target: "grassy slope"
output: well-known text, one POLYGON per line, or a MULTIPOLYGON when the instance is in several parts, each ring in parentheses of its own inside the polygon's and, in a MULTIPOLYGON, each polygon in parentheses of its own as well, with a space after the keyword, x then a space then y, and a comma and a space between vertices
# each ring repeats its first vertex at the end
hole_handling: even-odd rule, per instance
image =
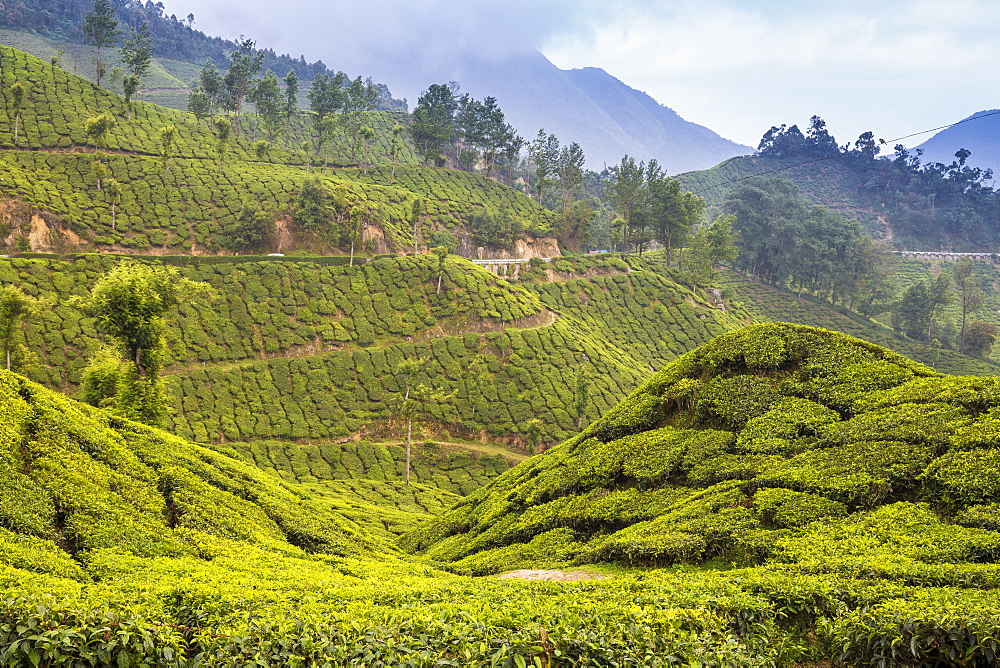
MULTIPOLYGON (((93 82, 95 76, 92 65, 93 47, 51 39, 43 36, 4 29, 0 29, 0 44, 25 52, 46 62, 57 56, 62 48, 61 67, 67 71, 93 82)), ((158 58, 153 58, 150 70, 144 81, 143 91, 138 95, 137 99, 159 105, 186 111, 188 83, 197 78, 200 69, 200 65, 158 58), (176 99, 180 104, 168 104, 176 99)), ((112 59, 108 69, 121 65, 115 58, 116 51, 112 49, 109 55, 112 59)))
MULTIPOLYGON (((591 397, 582 417, 588 423, 636 386, 650 369, 739 324, 739 320, 693 299, 690 292, 635 261, 633 268, 616 258, 560 261, 550 276, 542 268, 513 285, 460 259, 448 260, 441 295, 437 294, 436 259, 422 258, 384 258, 359 267, 328 267, 309 262, 185 263, 184 275, 213 285, 217 295, 213 301, 182 305, 170 346, 169 368, 176 398, 172 429, 199 442, 342 437, 351 432, 393 430, 386 402, 401 389, 391 373, 403 358, 421 357, 429 362, 424 382, 439 386, 450 397, 431 403, 425 412, 431 437, 442 427, 457 434, 518 437, 532 417, 544 420, 546 443, 560 440, 576 429, 575 390, 578 374, 583 372, 591 397)), ((116 260, 107 256, 88 256, 71 262, 21 259, 0 260, 0 281, 21 284, 27 291, 58 304, 26 325, 24 345, 38 357, 31 377, 57 387, 72 388, 86 359, 100 344, 92 322, 64 303, 66 295, 83 293, 116 260)))
POLYGON ((632 561, 777 556, 764 567, 631 571, 604 582, 526 583, 454 576, 391 553, 378 527, 393 518, 369 513, 351 499, 347 510, 307 485, 282 481, 237 460, 152 429, 111 419, 9 373, 0 376, 0 660, 13 664, 86 662, 107 665, 154 661, 162 665, 318 664, 529 665, 534 659, 573 664, 661 665, 665 658, 685 664, 760 666, 866 662, 873 656, 891 656, 896 663, 942 665, 959 655, 970 665, 990 664, 990 636, 1000 618, 995 591, 998 582, 995 441, 996 380, 949 379, 878 348, 837 335, 794 327, 759 326, 718 339, 669 367, 586 433, 506 474, 495 487, 511 487, 500 501, 487 491, 452 512, 497 526, 492 536, 520 539, 516 553, 536 565, 578 554, 581 546, 632 561), (717 391, 738 377, 758 391, 780 378, 802 380, 815 399, 843 407, 843 415, 806 400, 753 419, 767 408, 752 391, 734 403, 717 391), (722 430, 748 418, 735 443, 750 452, 736 458, 718 453, 722 430), (670 428, 644 431, 666 416, 703 435, 678 440, 670 428), (704 413, 687 414, 662 398, 692 394, 704 413), (892 432, 893 444, 863 440, 875 423, 892 432), (771 335, 785 341, 787 357, 781 355, 771 335), (670 504, 684 487, 697 492, 670 504), (560 500, 573 497, 577 502, 556 512, 560 500), (629 475, 652 486, 628 485, 629 475))
POLYGON ((837 160, 809 161, 802 158, 775 158, 755 156, 745 156, 730 159, 708 170, 685 173, 677 177, 686 188, 705 198, 709 206, 709 214, 713 216, 718 212, 729 189, 738 184, 738 180, 751 176, 761 175, 792 180, 798 185, 803 195, 815 204, 821 204, 859 221, 870 234, 881 238, 887 231, 879 212, 870 206, 864 194, 864 186, 857 174, 837 160))
MULTIPOLYGON (((144 253, 218 251, 220 240, 245 204, 251 203, 283 216, 290 214, 304 179, 318 174, 327 179, 327 188, 344 193, 345 211, 356 207, 366 210, 368 223, 380 229, 386 250, 413 247, 413 228, 409 220, 414 200, 422 203, 423 215, 418 233, 423 248, 434 229, 450 229, 464 237, 474 214, 486 208, 511 210, 519 218, 546 227, 553 217, 527 197, 478 175, 404 165, 416 162, 412 147, 404 145, 396 180, 387 166, 368 176, 357 169, 313 170, 301 166, 309 159, 299 146, 313 134, 305 115, 296 116, 287 152, 279 138, 263 162, 256 157, 252 142, 262 137, 251 114, 244 114, 244 136, 231 142, 220 169, 217 144, 207 123, 198 124, 192 115, 140 102, 135 105, 131 121, 121 97, 16 50, 1 46, 2 80, 0 92, 0 161, 6 176, 0 183, 0 195, 52 214, 48 221, 54 233, 36 244, 38 248, 109 247, 144 253), (83 132, 84 121, 105 111, 119 119, 107 142, 111 175, 123 185, 120 202, 112 202, 105 191, 98 191, 91 166, 97 157, 83 132), (10 86, 16 79, 28 84, 19 140, 15 147, 10 86), (171 123, 180 129, 178 145, 169 171, 161 160, 160 128, 171 123)), ((388 164, 390 130, 399 118, 386 112, 375 112, 366 121, 377 132, 371 151, 375 163, 388 164)), ((331 251, 330 243, 293 230, 292 246, 331 251)), ((349 164, 357 160, 341 139, 330 144, 336 153, 332 164, 349 164)), ((27 236, 31 215, 17 211, 11 222, 27 236)))

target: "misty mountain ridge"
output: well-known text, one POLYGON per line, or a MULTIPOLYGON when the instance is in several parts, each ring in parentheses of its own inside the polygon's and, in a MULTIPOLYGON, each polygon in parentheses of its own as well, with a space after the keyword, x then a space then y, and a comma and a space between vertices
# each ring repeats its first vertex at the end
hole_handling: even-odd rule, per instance
MULTIPOLYGON (((466 54, 428 66, 393 62, 395 72, 377 72, 396 91, 424 90, 432 82, 458 81, 461 90, 477 98, 495 97, 510 123, 529 141, 542 129, 557 136, 563 143, 578 142, 584 150, 589 168, 597 170, 618 163, 625 154, 644 161, 655 158, 670 174, 709 168, 731 157, 752 153, 754 149, 726 139, 706 127, 686 120, 645 93, 634 89, 600 68, 592 67, 569 70, 559 69, 540 52, 533 51, 494 59, 466 54)), ((380 70, 385 64, 370 63, 370 70, 380 70)))
POLYGON ((972 154, 966 161, 970 166, 993 170, 994 174, 1000 174, 1000 110, 993 109, 976 112, 960 122, 937 133, 923 143, 916 147, 923 150, 922 162, 940 162, 947 165, 955 161, 955 153, 962 148, 969 150, 972 154), (993 114, 980 120, 969 120, 978 117, 987 116, 993 114))

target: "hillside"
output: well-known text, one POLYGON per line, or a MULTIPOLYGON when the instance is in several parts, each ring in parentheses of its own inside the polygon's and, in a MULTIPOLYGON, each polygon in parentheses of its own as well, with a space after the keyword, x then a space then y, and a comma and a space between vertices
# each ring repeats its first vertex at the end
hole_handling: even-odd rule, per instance
MULTIPOLYGON (((111 0, 114 16, 127 39, 145 23, 152 37, 153 66, 141 95, 143 100, 182 110, 186 109, 189 84, 197 78, 198 72, 206 61, 211 61, 219 68, 228 69, 230 54, 238 49, 239 44, 229 39, 209 36, 194 27, 194 14, 184 18, 165 14, 163 3, 143 3, 124 0, 111 0)), ((88 78, 94 77, 92 62, 93 51, 82 29, 86 16, 93 8, 93 2, 81 0, 35 0, 29 5, 22 3, 0 5, 0 43, 28 52, 47 61, 56 56, 67 69, 88 78)), ((304 56, 278 55, 266 45, 260 44, 263 71, 271 70, 281 77, 294 70, 299 79, 307 84, 320 74, 334 75, 336 71, 321 61, 307 62, 304 56)), ((405 101, 394 99, 385 84, 377 84, 380 110, 405 111, 405 101)), ((111 63, 108 69, 117 64, 117 53, 105 51, 111 63)))
MULTIPOLYGON (((339 438, 361 431, 379 434, 393 418, 386 403, 402 390, 393 375, 401 360, 418 358, 428 363, 420 381, 441 388, 443 396, 424 407, 425 420, 459 435, 522 439, 527 420, 538 417, 545 426, 545 442, 558 441, 611 406, 640 382, 646 372, 716 335, 741 325, 739 317, 721 312, 636 260, 632 266, 617 258, 562 260, 527 271, 520 283, 510 283, 460 258, 447 260, 439 294, 437 258, 422 256, 415 258, 382 258, 361 266, 328 266, 319 259, 231 261, 227 259, 163 258, 179 265, 184 276, 211 284, 215 298, 181 306, 168 344, 167 371, 173 376, 174 410, 170 425, 179 434, 199 442, 339 438), (576 400, 581 373, 589 386, 586 404, 579 407, 576 400)), ((32 377, 57 388, 72 389, 87 358, 101 347, 93 322, 66 302, 66 295, 81 294, 119 258, 82 255, 71 260, 0 259, 0 280, 59 304, 40 318, 27 321, 22 342, 36 359, 27 368, 32 377)))
POLYGON ((7 492, 0 501, 0 659, 9 664, 91 664, 234 665, 253 661, 277 664, 569 665, 590 663, 644 666, 673 663, 752 666, 858 664, 880 655, 902 664, 986 666, 992 661, 1000 546, 995 457, 996 381, 950 378, 850 337, 802 327, 764 325, 725 335, 663 369, 621 405, 579 435, 514 469, 439 520, 406 536, 404 544, 427 543, 453 529, 467 529, 431 549, 438 557, 459 555, 471 546, 510 545, 477 553, 449 568, 490 571, 516 564, 539 566, 604 558, 634 563, 700 562, 716 557, 708 568, 603 569, 609 580, 537 583, 455 576, 393 552, 375 514, 355 508, 355 519, 298 482, 286 482, 231 457, 84 407, 10 373, 0 372, 0 458, 7 492), (735 385, 753 401, 726 401, 735 385))
POLYGON ((719 337, 663 368, 616 408, 576 436, 508 472, 440 518, 404 537, 403 545, 460 572, 486 573, 517 568, 611 561, 652 567, 720 559, 740 565, 783 563, 799 570, 920 582, 921 572, 936 572, 939 584, 957 583, 974 571, 995 586, 1000 542, 995 447, 997 380, 943 376, 884 349, 844 335, 798 325, 756 325, 719 337))
POLYGON ((435 231, 449 230, 475 252, 469 240, 474 216, 483 211, 507 215, 523 230, 545 233, 555 216, 518 192, 473 173, 413 166, 416 158, 411 146, 404 142, 394 178, 389 163, 391 129, 399 119, 389 112, 372 112, 365 119, 375 132, 366 159, 380 168, 358 167, 364 158, 344 137, 328 143, 322 156, 296 148, 313 133, 304 114, 295 117, 289 151, 277 141, 261 155, 254 144, 259 138, 256 122, 248 113, 244 118, 244 133, 222 146, 208 123, 198 123, 192 115, 140 102, 129 113, 121 97, 19 51, 0 46, 3 85, 0 89, 0 163, 5 171, 0 190, 4 199, 7 250, 111 250, 135 253, 224 253, 238 249, 231 240, 240 213, 249 204, 276 218, 278 231, 265 250, 302 250, 348 253, 350 229, 360 227, 359 252, 388 252, 412 248, 415 226, 419 247, 426 250, 435 231), (321 177, 331 220, 317 229, 306 229, 293 223, 304 181, 321 177), (101 146, 85 134, 85 121, 104 113, 117 119, 101 146), (17 80, 28 84, 15 143, 12 85, 17 80), (165 159, 160 133, 168 124, 178 128, 176 147, 165 159), (120 186, 117 193, 97 188, 98 161, 120 186), (416 226, 411 221, 415 201, 422 211, 416 226), (343 169, 320 168, 330 164, 351 166, 343 169))
POLYGON ((928 163, 911 150, 894 153, 882 146, 883 156, 878 158, 879 147, 870 134, 842 147, 825 130, 803 134, 795 125, 788 129, 783 125, 766 134, 761 149, 756 155, 732 158, 708 170, 686 173, 678 177, 684 187, 707 199, 710 215, 719 211, 728 193, 753 175, 791 180, 810 202, 823 205, 860 222, 868 233, 878 239, 889 241, 899 249, 918 250, 945 250, 959 252, 992 252, 1000 243, 1000 237, 991 222, 1000 208, 1000 198, 985 173, 967 165, 953 164, 954 156, 942 165, 928 163))

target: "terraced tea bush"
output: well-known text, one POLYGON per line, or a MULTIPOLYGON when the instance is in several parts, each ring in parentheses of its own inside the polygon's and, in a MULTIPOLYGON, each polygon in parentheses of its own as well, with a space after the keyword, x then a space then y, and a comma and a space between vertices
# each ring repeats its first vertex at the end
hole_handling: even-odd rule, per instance
POLYGON ((785 324, 759 324, 726 334, 666 365, 620 405, 574 437, 510 470, 439 518, 403 537, 401 545, 460 571, 484 573, 510 567, 515 554, 535 554, 532 541, 567 527, 547 564, 609 561, 657 566, 721 559, 745 565, 787 559, 832 567, 838 553, 851 563, 908 557, 916 568, 922 563, 992 561, 1000 535, 991 529, 964 529, 948 523, 954 517, 971 526, 991 527, 988 505, 999 500, 991 428, 1000 399, 993 379, 950 379, 884 348, 828 331, 785 324), (598 511, 606 497, 629 501, 612 505, 613 512, 598 511), (824 546, 824 557, 807 557, 807 545, 824 546), (936 506, 907 511, 917 499, 932 501, 936 506), (656 493, 666 494, 667 505, 648 505, 656 493), (914 552, 904 552, 907 539, 920 547, 914 552), (576 520, 581 514, 593 518, 585 524, 576 520), (963 442, 973 449, 948 449, 963 442), (876 527, 888 528, 880 538, 876 527))

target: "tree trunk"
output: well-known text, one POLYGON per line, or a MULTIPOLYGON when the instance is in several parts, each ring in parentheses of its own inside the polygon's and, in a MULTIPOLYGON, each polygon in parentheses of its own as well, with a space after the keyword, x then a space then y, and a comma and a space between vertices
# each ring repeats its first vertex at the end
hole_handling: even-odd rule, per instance
POLYGON ((967 301, 965 297, 965 293, 963 291, 962 302, 962 322, 960 340, 960 348, 959 352, 964 354, 965 350, 965 343, 966 323, 968 310, 967 305, 967 301))
POLYGON ((437 289, 436 294, 440 294, 441 287, 443 275, 443 269, 439 274, 439 278, 437 284, 437 289))
POLYGON ((16 145, 19 141, 19 131, 20 113, 15 114, 14 135, 14 141, 16 145))
POLYGON ((11 371, 11 355, 9 347, 6 351, 6 367, 7 371, 11 371))
POLYGON ((352 239, 351 248, 350 258, 350 262, 349 266, 353 267, 353 263, 354 251, 355 243, 352 239))
POLYGON ((412 425, 412 418, 409 418, 407 423, 408 427, 407 431, 406 452, 406 472, 405 481, 407 485, 410 485, 411 469, 411 447, 412 425))

